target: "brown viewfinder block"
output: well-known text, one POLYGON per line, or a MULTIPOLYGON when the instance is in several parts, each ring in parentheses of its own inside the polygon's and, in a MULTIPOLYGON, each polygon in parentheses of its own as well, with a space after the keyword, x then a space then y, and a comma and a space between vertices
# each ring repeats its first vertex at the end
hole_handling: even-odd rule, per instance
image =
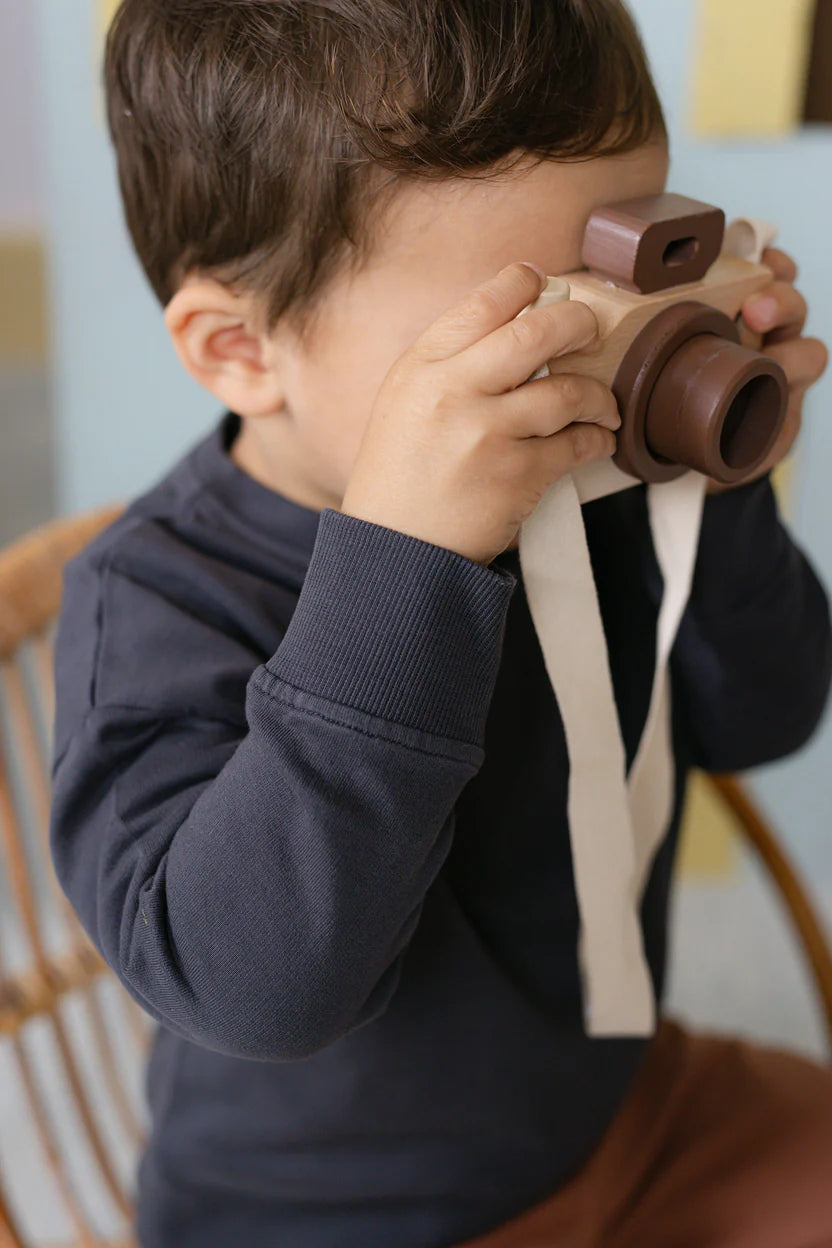
POLYGON ((701 280, 720 254, 725 230, 725 214, 721 209, 678 195, 671 193, 619 202, 596 210, 588 221, 581 259, 594 276, 631 292, 649 294, 701 280))

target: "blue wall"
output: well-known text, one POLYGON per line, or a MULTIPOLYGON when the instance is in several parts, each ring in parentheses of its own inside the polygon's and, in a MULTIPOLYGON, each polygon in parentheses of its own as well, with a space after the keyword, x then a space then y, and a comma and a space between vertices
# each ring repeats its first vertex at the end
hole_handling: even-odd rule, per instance
MULTIPOLYGON (((47 119, 55 368, 55 407, 59 444, 61 507, 68 510, 135 493, 143 488, 216 418, 217 403, 191 383, 177 362, 165 334, 159 309, 130 251, 122 224, 113 169, 95 90, 97 52, 90 0, 40 0, 47 119)), ((828 223, 832 201, 832 131, 807 132, 783 142, 746 144, 698 143, 685 134, 691 50, 695 43, 695 0, 634 0, 674 135, 673 188, 724 207, 729 215, 757 215, 780 222, 782 245, 801 262, 801 286, 812 304, 811 332, 832 342, 832 257, 828 223)), ((832 843, 826 815, 832 800, 832 722, 828 721, 813 743, 798 757, 758 773, 755 783, 808 869, 832 879, 832 843)), ((798 486, 791 510, 794 531, 832 587, 832 378, 828 377, 809 400, 801 443, 798 486)))
POLYGON ((217 402, 194 385, 179 364, 164 330, 160 309, 132 253, 125 231, 97 85, 99 52, 94 25, 94 0, 40 0, 40 34, 43 57, 47 133, 48 205, 54 361, 54 402, 60 507, 67 511, 129 496, 147 485, 207 426, 219 409, 217 402))

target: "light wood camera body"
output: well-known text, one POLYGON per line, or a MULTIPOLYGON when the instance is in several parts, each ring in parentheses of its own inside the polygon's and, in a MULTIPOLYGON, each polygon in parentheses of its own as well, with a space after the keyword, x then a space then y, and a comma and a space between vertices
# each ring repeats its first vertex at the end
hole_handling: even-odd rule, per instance
MULTIPOLYGON (((578 353, 553 359, 548 362, 550 373, 577 373, 595 378, 607 386, 611 385, 625 354, 639 333, 665 308, 689 300, 701 302, 726 314, 730 319, 735 320, 748 297, 771 284, 774 275, 769 268, 723 253, 700 281, 647 295, 628 292, 583 270, 563 275, 563 279, 570 284, 572 300, 586 303, 598 319, 602 348, 598 354, 578 353)), ((757 345, 750 335, 743 339, 750 345, 757 345)))

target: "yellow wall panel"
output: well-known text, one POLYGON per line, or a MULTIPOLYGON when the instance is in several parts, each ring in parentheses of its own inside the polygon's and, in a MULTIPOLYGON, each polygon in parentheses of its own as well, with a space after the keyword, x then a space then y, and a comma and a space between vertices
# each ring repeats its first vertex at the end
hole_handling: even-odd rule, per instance
POLYGON ((681 829, 678 869, 684 877, 706 879, 724 878, 733 874, 738 862, 738 838, 733 816, 725 808, 713 789, 702 774, 697 772, 691 776, 681 829))
POLYGON ((48 351, 48 341, 44 252, 42 240, 39 236, 30 234, 0 236, 0 362, 40 364, 45 363, 48 351))
POLYGON ((118 6, 119 0, 95 0, 98 6, 99 22, 99 27, 102 37, 106 31, 113 16, 118 6))
POLYGON ((698 61, 694 77, 693 121, 695 130, 703 136, 776 136, 793 130, 801 120, 816 0, 700 0, 698 61))

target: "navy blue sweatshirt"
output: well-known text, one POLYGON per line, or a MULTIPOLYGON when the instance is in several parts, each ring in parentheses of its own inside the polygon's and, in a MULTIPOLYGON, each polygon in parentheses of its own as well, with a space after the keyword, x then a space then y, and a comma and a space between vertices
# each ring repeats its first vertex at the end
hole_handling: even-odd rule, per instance
MULTIPOLYGON (((97 947, 130 993, 160 1023, 146 1079, 153 1126, 140 1171, 139 1234, 143 1248, 440 1248, 486 1231, 554 1191, 586 1159, 619 1107, 645 1051, 642 1039, 589 1039, 583 1032, 576 950, 578 923, 566 813, 568 768, 562 724, 530 618, 516 551, 483 567, 458 554, 331 509, 315 513, 243 474, 227 454, 240 422, 228 414, 68 567, 57 642, 52 847, 59 879, 97 947)), ((781 521, 768 477, 707 501, 694 587, 672 658, 677 799, 672 829, 656 859, 642 905, 646 947, 658 997, 664 978, 670 877, 688 767, 733 771, 798 750, 818 724, 829 690, 832 653, 828 598, 781 521)), ((583 507, 629 766, 648 709, 660 586, 641 486, 583 507)))

